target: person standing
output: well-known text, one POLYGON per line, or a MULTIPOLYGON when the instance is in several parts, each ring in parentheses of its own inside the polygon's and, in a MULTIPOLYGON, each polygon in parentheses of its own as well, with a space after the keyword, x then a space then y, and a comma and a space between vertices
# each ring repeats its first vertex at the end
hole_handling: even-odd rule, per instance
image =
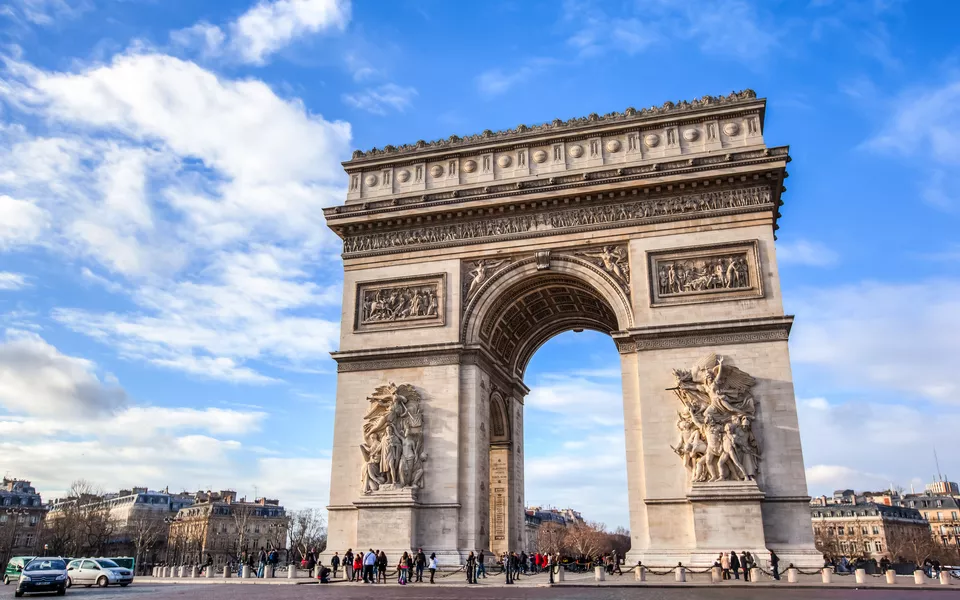
POLYGON ((267 554, 264 547, 261 547, 259 551, 258 558, 257 578, 264 578, 264 573, 265 567, 267 563, 267 554))
POLYGON ((335 580, 337 576, 338 569, 341 563, 341 559, 336 551, 334 555, 331 559, 332 576, 335 580))
POLYGON ((401 585, 406 585, 408 576, 408 564, 409 558, 407 552, 404 552, 397 566, 398 576, 398 583, 401 585))
POLYGON ((775 552, 771 551, 771 556, 770 561, 774 579, 776 580, 780 580, 779 565, 779 558, 775 552))
POLYGON ((430 579, 429 582, 434 585, 434 577, 436 572, 438 568, 438 562, 435 553, 432 553, 429 562, 430 579))
POLYGON ((354 569, 353 570, 354 557, 352 549, 348 549, 343 558, 343 564, 345 575, 345 579, 352 582, 354 569))
POLYGON ((384 551, 380 550, 377 554, 377 583, 387 583, 387 572, 388 560, 384 551))
POLYGON ((740 558, 740 565, 743 572, 744 581, 746 582, 750 580, 749 575, 750 562, 748 556, 748 554, 742 550, 740 558))
POLYGON ((726 553, 721 553, 720 557, 720 563, 722 571, 722 576, 723 580, 730 580, 730 573, 731 563, 730 558, 726 553))
POLYGON ((552 584, 554 583, 554 573, 552 555, 546 554, 544 557, 545 565, 548 570, 549 574, 549 583, 552 584))
POLYGON ((415 558, 415 562, 416 582, 423 582, 423 572, 426 565, 426 557, 422 549, 423 548, 419 548, 415 558))
POLYGON ((467 580, 468 584, 476 584, 476 558, 473 551, 470 551, 466 560, 465 571, 466 569, 467 580))
POLYGON ((736 580, 740 579, 739 573, 740 569, 740 561, 735 551, 731 551, 729 557, 731 568, 736 580))
POLYGON ((373 549, 369 549, 363 560, 363 572, 364 582, 369 583, 375 583, 374 578, 374 568, 376 564, 377 556, 373 551, 373 549))
POLYGON ((487 577, 485 569, 485 555, 483 550, 480 550, 478 555, 477 564, 477 568, 475 578, 479 578, 481 575, 484 579, 487 577))
POLYGON ((616 550, 612 554, 613 568, 612 575, 614 572, 622 576, 623 574, 620 566, 621 560, 616 550))

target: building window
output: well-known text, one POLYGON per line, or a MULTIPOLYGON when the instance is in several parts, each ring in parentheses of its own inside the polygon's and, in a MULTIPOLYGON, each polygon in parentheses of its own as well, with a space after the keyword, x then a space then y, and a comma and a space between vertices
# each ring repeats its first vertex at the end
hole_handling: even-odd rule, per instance
POLYGON ((848 534, 850 535, 854 535, 854 528, 851 526, 849 526, 848 529, 848 534))
POLYGON ((837 533, 839 536, 843 536, 844 534, 844 527, 841 526, 837 528, 837 533))
POLYGON ((869 542, 864 542, 863 547, 864 545, 864 551, 867 555, 868 554, 870 553, 870 546, 869 542))
POLYGON ((879 530, 878 526, 873 526, 872 529, 872 531, 874 535, 878 535, 879 534, 879 530))
POLYGON ((875 541, 874 544, 875 551, 878 553, 882 552, 882 543, 879 541, 875 541))
POLYGON ((929 514, 928 512, 924 512, 923 515, 924 519, 929 521, 929 514))
POLYGON ((938 521, 942 521, 943 519, 943 513, 939 511, 935 514, 937 514, 937 519, 938 521))
POLYGON ((951 514, 951 519, 955 521, 958 519, 958 515, 957 511, 952 511, 951 514))
POLYGON ((862 526, 861 528, 861 532, 864 536, 865 535, 868 533, 868 530, 866 526, 862 526))

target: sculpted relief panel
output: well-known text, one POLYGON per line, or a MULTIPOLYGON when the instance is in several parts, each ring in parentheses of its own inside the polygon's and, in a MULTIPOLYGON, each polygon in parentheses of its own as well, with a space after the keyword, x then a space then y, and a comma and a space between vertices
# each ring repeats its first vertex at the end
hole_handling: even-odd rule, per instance
POLYGON ((602 269, 616 281, 629 296, 630 290, 630 270, 628 258, 628 251, 625 245, 619 246, 605 246, 597 249, 575 252, 574 255, 585 258, 589 261, 602 269))
POLYGON ((649 262, 651 298, 653 306, 763 297, 763 292, 757 241, 751 242, 685 249, 650 254, 649 262))
POLYGON ((386 232, 347 235, 344 240, 344 254, 398 251, 409 248, 456 242, 460 244, 485 241, 489 238, 536 235, 557 230, 586 229, 671 217, 731 209, 762 206, 772 203, 771 189, 767 185, 652 198, 605 205, 563 209, 496 218, 488 218, 446 225, 437 225, 386 232))
POLYGON ((357 284, 357 305, 355 319, 355 331, 359 332, 438 325, 444 325, 444 291, 445 275, 439 274, 425 277, 410 278, 381 282, 363 282, 357 284))
POLYGON ((671 389, 683 405, 678 414, 677 426, 680 432, 677 446, 671 448, 680 457, 694 482, 712 482, 732 480, 754 480, 759 470, 761 449, 752 429, 756 414, 756 401, 750 391, 757 381, 748 374, 726 363, 724 357, 712 353, 707 355, 689 370, 674 369, 676 386, 671 389))
POLYGON ((423 487, 424 461, 428 458, 423 448, 423 417, 420 406, 421 400, 419 392, 409 384, 396 385, 392 382, 377 388, 368 399, 370 406, 364 418, 363 429, 363 442, 360 446, 363 462, 361 481, 363 494, 367 495, 380 491, 391 491, 409 488, 418 489, 423 487))

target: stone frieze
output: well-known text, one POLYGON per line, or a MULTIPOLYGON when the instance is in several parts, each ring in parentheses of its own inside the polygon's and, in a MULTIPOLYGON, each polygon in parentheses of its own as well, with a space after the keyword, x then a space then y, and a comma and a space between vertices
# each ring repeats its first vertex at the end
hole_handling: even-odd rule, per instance
POLYGON ((359 332, 436 325, 444 325, 444 291, 445 275, 439 274, 431 276, 375 282, 358 282, 356 295, 357 301, 354 330, 359 332))

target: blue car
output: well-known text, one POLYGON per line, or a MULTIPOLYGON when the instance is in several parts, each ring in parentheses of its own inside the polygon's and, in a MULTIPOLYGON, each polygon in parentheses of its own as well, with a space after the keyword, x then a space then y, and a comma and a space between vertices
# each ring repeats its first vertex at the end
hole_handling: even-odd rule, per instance
POLYGON ((30 561, 23 569, 20 575, 15 592, 15 597, 21 597, 26 593, 54 592, 58 595, 65 595, 67 584, 67 566, 64 560, 58 557, 39 557, 30 561))

